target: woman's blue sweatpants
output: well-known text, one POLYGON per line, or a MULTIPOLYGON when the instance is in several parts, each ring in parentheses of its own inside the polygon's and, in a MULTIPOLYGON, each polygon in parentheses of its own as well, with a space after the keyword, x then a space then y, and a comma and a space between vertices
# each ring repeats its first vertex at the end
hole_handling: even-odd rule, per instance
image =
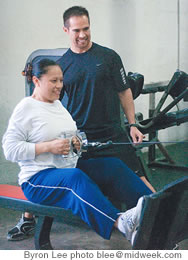
POLYGON ((32 177, 26 182, 22 184, 22 188, 26 197, 33 202, 45 205, 51 205, 72 210, 73 214, 77 215, 101 236, 106 239, 110 239, 111 234, 115 222, 118 217, 119 210, 114 207, 104 194, 117 201, 124 202, 128 208, 134 207, 141 196, 150 194, 152 193, 136 174, 135 174, 120 160, 116 158, 98 158, 86 160, 80 159, 79 160, 76 168, 66 168, 64 169, 50 168, 39 172, 32 177))

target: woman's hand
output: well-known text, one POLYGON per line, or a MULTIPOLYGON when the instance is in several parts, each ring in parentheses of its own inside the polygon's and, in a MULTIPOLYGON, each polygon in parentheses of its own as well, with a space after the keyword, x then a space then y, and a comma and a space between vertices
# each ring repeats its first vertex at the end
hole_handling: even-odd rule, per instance
POLYGON ((55 154, 64 155, 68 155, 70 151, 70 140, 68 139, 56 139, 51 141, 40 143, 35 145, 35 149, 36 155, 49 152, 55 154))
POLYGON ((74 136, 72 139, 72 143, 74 148, 78 151, 80 151, 81 147, 81 143, 78 137, 74 136))
POLYGON ((68 155, 70 151, 71 143, 70 145, 70 140, 68 139, 56 139, 52 141, 51 142, 51 153, 56 154, 64 155, 68 155))
POLYGON ((55 154, 64 155, 68 155, 71 149, 71 145, 78 151, 80 151, 81 147, 81 143, 78 137, 74 136, 71 141, 68 139, 57 139, 50 141, 37 144, 35 146, 36 155, 40 155, 38 154, 49 152, 55 154), (72 145, 71 143, 72 141, 72 145))

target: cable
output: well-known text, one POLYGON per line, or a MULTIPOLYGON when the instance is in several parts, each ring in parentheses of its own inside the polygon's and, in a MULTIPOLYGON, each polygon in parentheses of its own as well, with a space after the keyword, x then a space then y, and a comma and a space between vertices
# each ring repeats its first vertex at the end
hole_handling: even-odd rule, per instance
POLYGON ((83 145, 84 148, 93 147, 109 146, 112 145, 138 145, 136 146, 143 145, 147 145, 160 144, 164 143, 162 144, 177 144, 188 143, 188 141, 144 141, 141 143, 136 143, 129 141, 131 142, 113 142, 110 140, 106 142, 88 142, 87 144, 83 145))

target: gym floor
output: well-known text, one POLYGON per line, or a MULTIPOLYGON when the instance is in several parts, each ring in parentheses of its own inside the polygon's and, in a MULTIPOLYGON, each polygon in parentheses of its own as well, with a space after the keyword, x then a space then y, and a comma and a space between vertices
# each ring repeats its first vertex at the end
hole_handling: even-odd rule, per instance
MULTIPOLYGON (((131 250, 130 244, 118 231, 114 230, 110 241, 101 238, 84 223, 76 217, 67 215, 63 223, 58 219, 55 220, 52 227, 51 236, 51 240, 53 248, 59 250, 85 250, 131 250)), ((15 242, 7 241, 6 237, 7 231, 13 227, 17 222, 21 216, 21 212, 16 212, 12 210, 4 209, 0 208, 0 250, 31 250, 35 249, 33 236, 29 236, 27 239, 20 241, 15 242)), ((175 167, 171 168, 158 167, 156 168, 149 168, 149 170, 151 177, 150 181, 157 191, 161 189, 165 185, 175 180, 184 176, 188 176, 188 171, 184 170, 176 169, 175 167)), ((184 143, 176 145, 168 146, 167 148, 168 152, 171 157, 176 163, 178 165, 188 166, 188 144, 184 143)), ((187 239, 179 243, 179 250, 188 250, 188 239, 187 239)), ((6 172, 7 170, 7 164, 6 166, 6 172)))

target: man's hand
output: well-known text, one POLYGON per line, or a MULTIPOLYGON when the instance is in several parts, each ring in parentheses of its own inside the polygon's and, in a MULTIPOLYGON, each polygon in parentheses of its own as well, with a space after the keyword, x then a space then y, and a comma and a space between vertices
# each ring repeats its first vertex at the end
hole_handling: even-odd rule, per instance
POLYGON ((142 142, 145 137, 137 128, 138 127, 132 126, 130 129, 130 135, 132 139, 134 144, 138 144, 142 142))

